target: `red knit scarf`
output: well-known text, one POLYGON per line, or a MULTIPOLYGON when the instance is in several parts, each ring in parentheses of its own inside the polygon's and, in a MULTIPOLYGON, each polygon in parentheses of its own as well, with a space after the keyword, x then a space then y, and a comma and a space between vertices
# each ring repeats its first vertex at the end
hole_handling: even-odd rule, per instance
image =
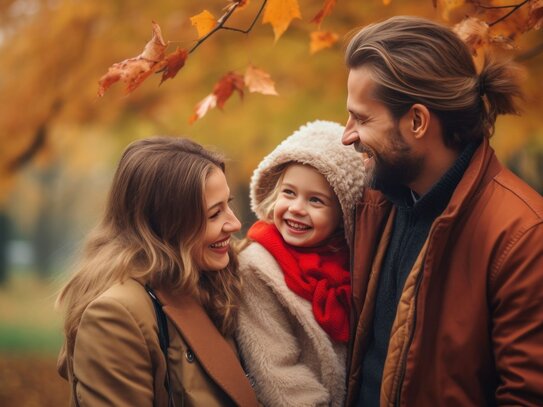
POLYGON ((348 270, 349 256, 348 246, 342 237, 333 247, 329 242, 324 246, 313 248, 300 248, 289 245, 285 242, 275 225, 258 220, 249 230, 247 236, 262 245, 275 259, 279 264, 284 274, 286 284, 294 293, 311 302, 314 316, 316 320, 323 329, 334 341, 347 342, 349 337, 349 316, 351 291, 350 280, 350 274, 348 270))

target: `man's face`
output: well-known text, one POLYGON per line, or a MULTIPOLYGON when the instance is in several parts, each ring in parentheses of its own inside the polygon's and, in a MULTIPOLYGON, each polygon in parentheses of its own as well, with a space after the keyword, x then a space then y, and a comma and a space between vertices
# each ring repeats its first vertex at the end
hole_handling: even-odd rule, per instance
POLYGON ((414 153, 408 139, 402 135, 401 127, 409 125, 407 116, 402 117, 399 121, 394 120, 389 110, 383 103, 376 100, 373 95, 376 84, 372 78, 370 69, 364 66, 357 68, 351 69, 348 78, 348 89, 347 108, 349 115, 342 141, 345 146, 353 144, 355 149, 362 154, 362 160, 367 174, 366 185, 375 189, 384 189, 401 185, 409 186, 420 174, 423 158, 414 153))

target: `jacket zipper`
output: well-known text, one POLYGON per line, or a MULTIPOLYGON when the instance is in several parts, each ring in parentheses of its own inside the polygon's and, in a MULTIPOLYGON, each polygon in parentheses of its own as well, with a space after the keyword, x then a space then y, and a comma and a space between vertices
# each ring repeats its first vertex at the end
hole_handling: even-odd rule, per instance
POLYGON ((417 318, 417 302, 418 294, 421 283, 424 270, 425 258, 422 263, 422 269, 417 277, 415 289, 414 298, 415 304, 413 323, 412 327, 410 331, 408 342, 406 350, 400 365, 400 378, 396 395, 395 405, 398 406, 400 405, 401 391, 405 374, 408 352, 409 354, 409 349, 413 340, 416 326, 417 318))

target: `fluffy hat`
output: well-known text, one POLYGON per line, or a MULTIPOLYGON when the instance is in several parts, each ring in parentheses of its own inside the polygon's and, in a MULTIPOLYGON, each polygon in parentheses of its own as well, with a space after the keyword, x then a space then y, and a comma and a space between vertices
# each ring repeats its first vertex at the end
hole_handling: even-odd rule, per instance
POLYGON ((291 162, 295 162, 312 166, 324 176, 334 191, 340 203, 343 215, 345 236, 350 246, 353 229, 354 207, 361 196, 364 179, 363 163, 360 155, 350 146, 342 146, 341 139, 344 129, 341 125, 328 121, 315 121, 306 124, 282 142, 268 155, 261 162, 255 170, 251 178, 250 191, 251 208, 258 218, 264 220, 265 214, 258 210, 258 206, 273 190, 280 175, 278 171, 274 170, 277 166, 291 162))

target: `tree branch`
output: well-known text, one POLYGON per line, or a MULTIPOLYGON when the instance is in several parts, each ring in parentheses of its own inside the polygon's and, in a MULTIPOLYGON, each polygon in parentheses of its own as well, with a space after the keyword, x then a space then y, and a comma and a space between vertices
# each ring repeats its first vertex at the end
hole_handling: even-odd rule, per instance
POLYGON ((251 31, 262 12, 268 0, 263 0, 260 8, 252 22, 249 27, 245 30, 237 28, 224 26, 226 22, 227 22, 239 5, 239 2, 233 3, 229 9, 218 20, 218 24, 208 33, 203 37, 197 41, 195 45, 189 50, 189 54, 193 52, 197 48, 212 35, 221 29, 239 32, 247 34, 251 31))
POLYGON ((494 21, 490 23, 488 23, 488 26, 491 27, 503 21, 515 12, 520 8, 529 2, 529 0, 524 0, 524 1, 515 5, 503 6, 483 6, 479 4, 478 7, 484 8, 487 9, 496 9, 511 8, 511 10, 501 17, 494 21))

